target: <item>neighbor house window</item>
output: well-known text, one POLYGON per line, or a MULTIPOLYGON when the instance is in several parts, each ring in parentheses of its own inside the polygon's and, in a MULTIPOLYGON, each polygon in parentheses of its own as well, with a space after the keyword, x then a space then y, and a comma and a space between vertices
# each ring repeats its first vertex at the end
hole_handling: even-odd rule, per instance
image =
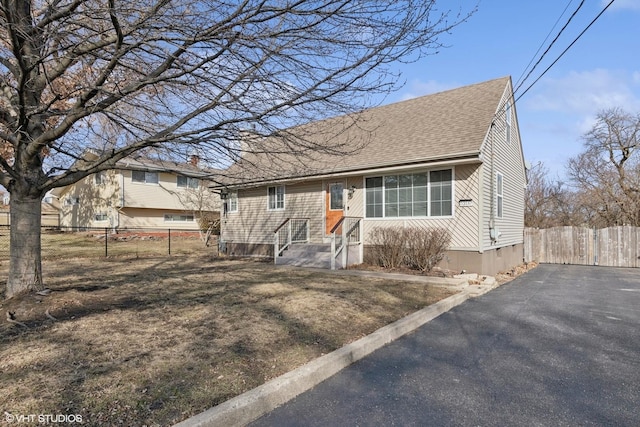
POLYGON ((365 178, 365 214, 367 218, 384 217, 411 217, 448 216, 452 215, 452 169, 419 173, 365 178))
POLYGON ((94 175, 94 181, 96 185, 100 185, 105 183, 105 176, 104 172, 99 172, 95 174, 94 175))
POLYGON ((94 217, 95 221, 107 221, 108 219, 108 215, 105 213, 96 213, 94 217))
POLYGON ((65 205, 68 206, 78 205, 80 200, 80 198, 78 197, 69 197, 65 199, 65 205))
POLYGON ((503 215, 503 175, 497 172, 496 179, 496 201, 497 217, 502 219, 503 215))
POLYGON ((284 209, 285 203, 285 186, 276 186, 274 187, 268 187, 268 210, 277 210, 284 209))
POLYGON ((132 171, 132 182, 152 184, 158 184, 158 173, 156 172, 134 171, 132 171))
POLYGON ((180 175, 178 175, 177 178, 177 187, 182 188, 188 188, 197 189, 199 186, 199 181, 198 179, 180 175))
POLYGON ((192 214, 164 214, 164 221, 167 222, 193 222, 194 220, 194 215, 192 214))

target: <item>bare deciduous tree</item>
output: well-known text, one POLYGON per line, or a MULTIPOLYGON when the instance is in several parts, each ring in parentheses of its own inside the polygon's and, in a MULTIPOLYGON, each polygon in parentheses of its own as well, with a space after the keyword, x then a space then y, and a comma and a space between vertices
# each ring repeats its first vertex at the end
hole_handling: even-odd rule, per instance
POLYGON ((193 177, 184 177, 188 180, 186 187, 175 191, 167 190, 176 196, 182 205, 193 213, 194 217, 197 221, 199 234, 201 240, 205 246, 209 246, 211 237, 214 232, 220 228, 220 212, 222 205, 220 198, 212 194, 208 187, 209 183, 193 177))
POLYGON ((629 225, 640 226, 640 115, 634 115, 617 108, 598 113, 596 124, 584 137, 584 151, 569 160, 567 170, 583 211, 588 212, 590 225, 601 227, 617 225, 629 225))
MULTIPOLYGON (((10 296, 41 284, 40 238, 40 203, 44 193, 53 188, 70 184, 88 175, 114 167, 117 161, 149 147, 156 154, 163 148, 173 156, 187 153, 197 144, 210 166, 224 166, 238 156, 240 135, 246 129, 263 136, 277 134, 278 129, 367 107, 376 93, 386 93, 395 87, 394 63, 432 53, 441 47, 438 37, 466 19, 467 15, 450 16, 447 11, 437 10, 435 0, 366 1, 362 0, 181 0, 151 0, 134 2, 117 0, 0 0, 0 182, 11 194, 11 257, 6 296, 10 296), (83 153, 90 148, 97 158, 85 158, 83 153)), ((300 138, 287 144, 288 150, 301 153, 323 150, 338 154, 346 148, 333 145, 329 134, 322 145, 300 138)))
POLYGON ((548 228, 557 226, 576 225, 581 225, 585 224, 584 214, 578 194, 570 190, 564 182, 558 179, 552 179, 549 175, 549 170, 542 162, 538 162, 527 171, 528 184, 525 193, 525 227, 548 228))

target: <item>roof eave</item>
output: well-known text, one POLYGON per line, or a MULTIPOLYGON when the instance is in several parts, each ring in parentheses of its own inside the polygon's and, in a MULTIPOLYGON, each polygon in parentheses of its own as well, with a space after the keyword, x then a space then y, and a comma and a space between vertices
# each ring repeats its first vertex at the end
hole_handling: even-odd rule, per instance
POLYGON ((281 184, 295 182, 306 181, 314 179, 325 179, 339 177, 346 177, 372 174, 416 169, 422 167, 450 166, 474 163, 482 163, 483 160, 480 151, 474 150, 474 151, 439 157, 434 157, 414 160, 409 162, 404 162, 396 164, 387 164, 369 165, 360 167, 335 170, 329 173, 318 173, 302 174, 288 177, 264 179, 246 181, 236 184, 210 186, 211 189, 257 187, 270 184, 281 184))

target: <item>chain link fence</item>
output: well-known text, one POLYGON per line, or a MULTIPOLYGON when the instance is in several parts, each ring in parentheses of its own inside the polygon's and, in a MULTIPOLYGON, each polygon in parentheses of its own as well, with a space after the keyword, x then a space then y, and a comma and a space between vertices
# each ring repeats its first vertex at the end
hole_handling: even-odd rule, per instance
MULTIPOLYGON (((144 257, 194 254, 198 255, 209 254, 217 254, 217 236, 212 235, 205 246, 205 233, 198 230, 142 228, 134 228, 114 231, 108 228, 76 228, 42 227, 41 233, 42 259, 52 259, 111 257, 131 257, 135 258, 144 257)), ((10 255, 10 247, 9 226, 0 224, 0 260, 8 260, 10 255)))

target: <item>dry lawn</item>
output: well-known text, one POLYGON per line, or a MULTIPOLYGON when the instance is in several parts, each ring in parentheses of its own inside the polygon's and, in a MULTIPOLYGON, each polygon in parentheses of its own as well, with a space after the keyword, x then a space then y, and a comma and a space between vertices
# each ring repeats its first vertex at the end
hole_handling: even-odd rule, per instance
POLYGON ((193 256, 134 260, 110 259, 47 261, 44 266, 46 285, 54 291, 48 296, 31 295, 1 302, 2 320, 0 328, 0 411, 12 414, 81 414, 84 426, 122 425, 170 425, 220 403, 374 331, 383 326, 452 294, 442 287, 377 279, 343 276, 308 270, 275 268, 271 264, 193 256), (28 328, 6 322, 3 317, 7 311, 15 312, 16 319, 26 324, 28 328))

